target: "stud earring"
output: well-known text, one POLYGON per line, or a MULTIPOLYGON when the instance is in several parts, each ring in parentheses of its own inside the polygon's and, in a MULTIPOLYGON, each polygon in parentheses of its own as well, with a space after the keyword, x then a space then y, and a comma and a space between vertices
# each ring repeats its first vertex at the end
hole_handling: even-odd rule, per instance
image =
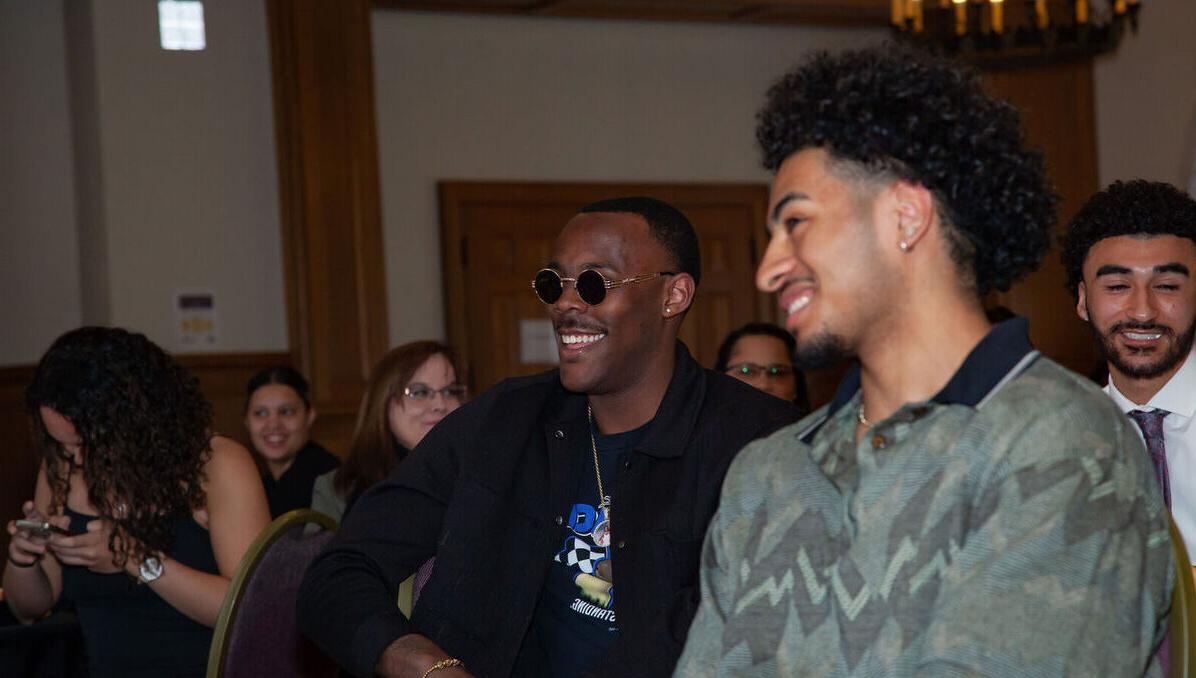
POLYGON ((666 316, 671 315, 671 307, 666 307, 665 310, 666 316))
POLYGON ((907 252, 910 250, 910 246, 908 242, 904 240, 899 242, 899 249, 903 252, 907 252))

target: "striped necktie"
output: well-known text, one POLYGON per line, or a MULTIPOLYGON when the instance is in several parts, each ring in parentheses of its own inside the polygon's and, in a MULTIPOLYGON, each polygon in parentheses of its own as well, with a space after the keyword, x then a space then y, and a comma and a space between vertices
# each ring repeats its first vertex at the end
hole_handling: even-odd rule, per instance
POLYGON ((1162 421, 1170 412, 1163 410, 1156 409, 1152 411, 1134 410, 1127 413, 1134 420, 1142 431, 1148 451, 1154 464, 1156 476, 1167 507, 1171 507, 1171 500, 1168 471, 1164 441, 1162 421))

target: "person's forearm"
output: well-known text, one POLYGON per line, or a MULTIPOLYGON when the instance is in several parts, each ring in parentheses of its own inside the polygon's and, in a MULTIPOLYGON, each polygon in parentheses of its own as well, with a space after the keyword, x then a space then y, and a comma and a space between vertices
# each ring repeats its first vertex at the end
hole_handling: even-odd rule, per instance
MULTIPOLYGON (((438 662, 453 659, 446 652, 425 636, 414 633, 402 636, 391 643, 385 650, 374 667, 376 674, 385 678, 420 678, 433 666, 438 662)), ((465 678, 471 675, 462 666, 440 668, 433 672, 436 678, 465 678)))
MULTIPOLYGON (((220 575, 203 572, 189 567, 171 558, 164 558, 163 563, 163 573, 158 579, 148 584, 153 591, 179 612, 198 623, 210 628, 215 626, 230 580, 220 575)), ((126 567, 126 572, 137 578, 139 565, 130 562, 126 567)))
POLYGON ((24 623, 29 623, 45 615, 53 606, 55 601, 53 590, 40 562, 28 567, 19 567, 8 561, 5 568, 3 579, 4 594, 9 606, 17 618, 24 623))

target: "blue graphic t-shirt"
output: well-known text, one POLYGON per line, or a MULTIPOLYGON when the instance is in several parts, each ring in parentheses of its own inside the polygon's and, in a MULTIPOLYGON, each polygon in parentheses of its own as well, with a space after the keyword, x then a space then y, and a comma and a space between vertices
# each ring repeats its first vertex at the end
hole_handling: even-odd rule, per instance
MULTIPOLYGON (((560 546, 556 553, 535 614, 535 629, 553 676, 563 677, 581 676, 596 667, 617 636, 618 628, 614 608, 615 594, 611 572, 611 539, 618 535, 618 505, 610 506, 616 521, 607 524, 606 512, 601 506, 589 439, 584 439, 584 451, 579 444, 576 453, 584 453, 586 462, 578 465, 580 471, 575 480, 574 503, 565 517, 560 546), (613 525, 609 537, 605 529, 613 525)), ((608 496, 613 493, 620 457, 631 453, 634 446, 640 442, 647 428, 646 424, 634 430, 609 436, 594 432, 603 487, 608 496)))

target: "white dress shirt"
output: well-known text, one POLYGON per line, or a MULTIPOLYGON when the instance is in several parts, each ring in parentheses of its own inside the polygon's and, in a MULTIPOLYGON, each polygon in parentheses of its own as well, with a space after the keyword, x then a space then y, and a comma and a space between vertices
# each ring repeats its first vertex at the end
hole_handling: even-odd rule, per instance
MULTIPOLYGON (((1176 525, 1183 536, 1190 559, 1196 566, 1196 425, 1192 425, 1196 414, 1196 349, 1194 349, 1177 372, 1145 405, 1137 405, 1123 395, 1110 379, 1105 391, 1125 413, 1137 409, 1148 411, 1160 409, 1170 412, 1162 421, 1172 505, 1171 512, 1176 525)), ((1141 431, 1135 424, 1135 430, 1141 431)))

